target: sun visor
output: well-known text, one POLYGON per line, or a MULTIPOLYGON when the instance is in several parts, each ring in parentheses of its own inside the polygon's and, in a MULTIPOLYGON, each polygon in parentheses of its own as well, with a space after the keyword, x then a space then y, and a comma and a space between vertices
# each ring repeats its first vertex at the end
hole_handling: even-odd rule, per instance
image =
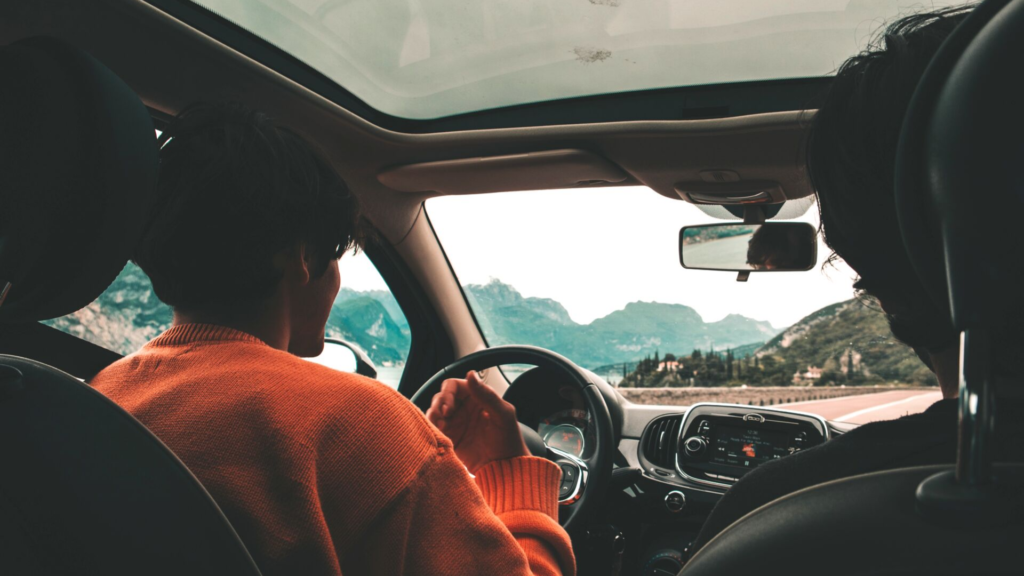
POLYGON ((388 169, 378 175, 378 181, 393 190, 411 193, 433 193, 449 195, 511 191, 557 189, 585 186, 624 183, 630 176, 618 166, 603 157, 588 151, 576 149, 562 149, 541 152, 447 160, 406 165, 388 169))

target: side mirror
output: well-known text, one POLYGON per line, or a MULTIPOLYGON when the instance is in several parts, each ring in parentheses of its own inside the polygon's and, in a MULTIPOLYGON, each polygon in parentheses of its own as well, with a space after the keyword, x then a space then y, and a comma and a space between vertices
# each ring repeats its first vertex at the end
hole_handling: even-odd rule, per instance
POLYGON ((762 224, 733 223, 683 227, 680 231, 679 241, 680 261, 683 267, 689 269, 714 270, 743 272, 758 271, 806 271, 813 268, 817 260, 816 228, 807 223, 781 222, 771 222, 762 224))
POLYGON ((371 378, 377 378, 377 369, 372 361, 362 348, 355 344, 338 339, 326 338, 323 352, 319 356, 306 359, 308 360, 339 371, 358 374, 371 378))

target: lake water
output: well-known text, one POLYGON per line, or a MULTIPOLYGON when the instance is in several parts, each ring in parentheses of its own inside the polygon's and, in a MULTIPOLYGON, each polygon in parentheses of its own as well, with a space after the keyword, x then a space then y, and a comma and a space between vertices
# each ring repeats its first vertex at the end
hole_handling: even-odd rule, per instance
POLYGON ((379 366, 377 369, 377 380, 385 384, 394 389, 398 388, 402 374, 404 370, 404 366, 398 367, 387 367, 379 366))

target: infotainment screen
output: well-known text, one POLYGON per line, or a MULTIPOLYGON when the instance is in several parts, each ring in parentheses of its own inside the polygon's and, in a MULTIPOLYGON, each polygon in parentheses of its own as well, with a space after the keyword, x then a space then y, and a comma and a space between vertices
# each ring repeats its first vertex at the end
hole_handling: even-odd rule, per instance
POLYGON ((768 460, 780 458, 789 454, 789 436, 783 432, 719 425, 715 429, 712 441, 709 460, 714 463, 748 468, 752 468, 768 460))

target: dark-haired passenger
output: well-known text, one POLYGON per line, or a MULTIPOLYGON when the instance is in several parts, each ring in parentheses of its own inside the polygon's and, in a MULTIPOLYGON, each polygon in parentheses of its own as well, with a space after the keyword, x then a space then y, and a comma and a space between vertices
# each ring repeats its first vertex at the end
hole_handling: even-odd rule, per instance
POLYGON ((814 265, 814 230, 808 226, 762 225, 751 237, 746 255, 747 263, 756 270, 795 270, 808 269, 814 265))
POLYGON ((374 380, 335 371, 299 358, 322 352, 326 320, 341 283, 337 260, 361 242, 358 203, 337 174, 302 138, 255 111, 234 105, 198 105, 183 112, 164 132, 157 207, 134 259, 151 278, 156 295, 174 308, 173 326, 142 349, 102 371, 90 383, 138 418, 176 453, 209 490, 266 576, 573 574, 575 569, 570 540, 557 521, 559 468, 547 460, 529 456, 512 408, 474 374, 445 381, 426 417, 406 398, 374 380))
MULTIPOLYGON (((911 97, 930 60, 955 27, 967 17, 973 5, 904 17, 887 27, 875 46, 843 63, 812 122, 807 164, 816 190, 825 242, 860 275, 854 288, 877 299, 886 314, 894 337, 912 347, 935 374, 944 398, 921 413, 894 420, 866 424, 823 445, 757 467, 732 486, 713 511, 690 549, 693 553, 734 522, 759 507, 785 495, 816 484, 875 471, 920 465, 951 464, 956 460, 959 337, 947 312, 935 307, 905 254, 895 206, 894 175, 899 134, 911 97)), ((1000 419, 1000 457, 1014 462, 1024 458, 1019 421, 1000 419)))

